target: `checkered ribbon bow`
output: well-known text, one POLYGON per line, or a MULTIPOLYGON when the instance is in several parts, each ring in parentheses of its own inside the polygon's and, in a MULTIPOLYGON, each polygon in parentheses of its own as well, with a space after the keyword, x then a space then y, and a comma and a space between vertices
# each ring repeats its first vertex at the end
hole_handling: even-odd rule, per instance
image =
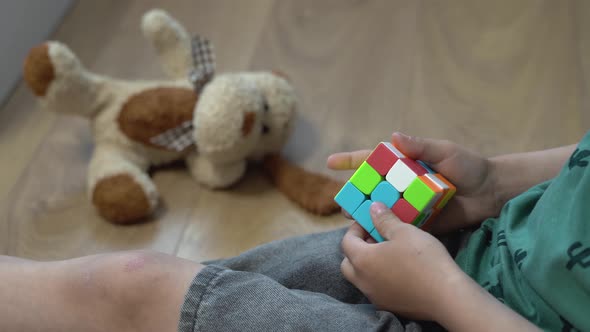
POLYGON ((192 48, 193 68, 189 74, 189 79, 192 83, 197 93, 200 93, 205 84, 209 82, 213 77, 215 70, 215 59, 213 46, 210 41, 200 36, 195 36, 192 41, 192 48))
MULTIPOLYGON (((205 85, 213 78, 215 71, 215 58, 213 46, 209 40, 197 35, 192 40, 191 51, 192 53, 193 67, 189 73, 188 77, 193 86, 196 93, 200 94, 205 85)), ((195 144, 193 132, 193 120, 186 121, 177 126, 166 131, 154 137, 150 140, 152 144, 168 149, 180 152, 192 145, 195 144)))

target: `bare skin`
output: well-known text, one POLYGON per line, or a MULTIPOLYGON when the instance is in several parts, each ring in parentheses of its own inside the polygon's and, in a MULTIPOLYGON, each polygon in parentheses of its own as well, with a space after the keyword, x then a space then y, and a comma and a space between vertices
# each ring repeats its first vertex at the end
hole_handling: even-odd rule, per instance
POLYGON ((180 309, 186 290, 192 279, 203 267, 199 264, 164 254, 146 252, 128 252, 113 254, 97 255, 57 262, 38 262, 0 256, 0 331, 176 331, 180 309))
MULTIPOLYGON (((433 320, 452 331, 539 331, 536 327, 492 296, 461 270, 441 243, 428 232, 402 222, 382 204, 375 202, 371 208, 372 219, 378 231, 387 241, 376 244, 363 228, 354 222, 341 242, 345 257, 341 265, 342 274, 363 292, 377 307, 418 319, 433 320)), ((486 159, 451 142, 412 137, 396 133, 392 137, 392 143, 409 157, 427 162, 436 170, 448 177, 458 187, 456 197, 451 201, 433 225, 432 232, 445 232, 455 229, 477 225, 486 218, 497 216, 505 202, 536 184, 556 176, 560 169, 574 149, 575 145, 531 153, 507 155, 486 159)), ((338 170, 356 169, 369 154, 369 150, 333 154, 328 160, 328 167, 338 170)))

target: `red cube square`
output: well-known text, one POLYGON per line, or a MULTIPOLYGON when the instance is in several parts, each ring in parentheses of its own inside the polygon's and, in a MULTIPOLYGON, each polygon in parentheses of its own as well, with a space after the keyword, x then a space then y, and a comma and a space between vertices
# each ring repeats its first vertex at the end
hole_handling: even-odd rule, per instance
POLYGON ((397 160, 406 156, 394 147, 391 143, 381 142, 373 151, 367 159, 366 162, 376 170, 380 175, 385 176, 397 160))
POLYGON ((428 173, 428 171, 417 162, 415 160, 407 158, 401 158, 401 159, 417 176, 421 176, 428 173))
POLYGON ((391 210, 402 222, 411 224, 418 217, 420 213, 417 209, 412 206, 409 202, 402 198, 401 197, 394 205, 391 210))

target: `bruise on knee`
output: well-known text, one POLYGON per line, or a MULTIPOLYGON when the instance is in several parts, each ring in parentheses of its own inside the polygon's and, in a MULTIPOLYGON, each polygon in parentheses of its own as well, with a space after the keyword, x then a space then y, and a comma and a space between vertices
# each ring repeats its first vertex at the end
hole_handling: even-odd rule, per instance
POLYGON ((146 263, 146 259, 145 255, 137 255, 137 256, 129 258, 129 260, 124 263, 124 267, 123 269, 124 271, 129 273, 130 272, 138 271, 144 268, 144 267, 146 263))
POLYGON ((130 252, 89 256, 63 262, 60 269, 61 281, 61 290, 71 303, 87 302, 96 305, 104 305, 115 308, 132 308, 141 303, 153 287, 157 287, 159 282, 165 279, 167 272, 163 267, 158 254, 145 251, 134 251, 130 252))

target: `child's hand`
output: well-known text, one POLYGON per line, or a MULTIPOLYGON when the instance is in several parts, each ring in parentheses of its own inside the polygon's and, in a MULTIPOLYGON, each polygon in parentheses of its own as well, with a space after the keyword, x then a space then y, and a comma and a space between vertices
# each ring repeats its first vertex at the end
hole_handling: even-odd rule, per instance
POLYGON ((392 212, 381 203, 374 203, 371 209, 371 217, 376 228, 386 241, 377 244, 359 224, 353 223, 343 239, 342 246, 345 257, 341 264, 341 270, 346 279, 362 291, 377 308, 403 315, 409 318, 436 321, 449 331, 540 331, 534 325, 500 302, 480 286, 459 268, 441 243, 431 235, 412 225, 401 222, 392 212), (497 317, 490 321, 488 317, 497 317))
POLYGON ((441 307, 447 302, 445 298, 457 280, 461 280, 462 272, 441 243, 431 235, 412 225, 401 222, 394 214, 381 203, 373 203, 371 214, 376 228, 386 241, 376 244, 361 226, 354 223, 343 238, 342 247, 345 257, 341 265, 342 274, 369 298, 371 302, 379 308, 417 319, 436 320, 435 314, 441 311, 441 307))
MULTIPOLYGON (((410 158, 424 161, 436 171, 443 175, 457 187, 457 192, 432 225, 431 232, 436 233, 448 231, 477 224, 487 218, 498 215, 501 207, 497 202, 494 191, 494 185, 495 181, 489 160, 454 143, 447 141, 405 136, 396 132, 392 137, 392 143, 410 158)), ((334 154, 327 159, 328 167, 335 170, 345 170, 356 169, 370 155, 371 149, 358 151, 334 154)))

